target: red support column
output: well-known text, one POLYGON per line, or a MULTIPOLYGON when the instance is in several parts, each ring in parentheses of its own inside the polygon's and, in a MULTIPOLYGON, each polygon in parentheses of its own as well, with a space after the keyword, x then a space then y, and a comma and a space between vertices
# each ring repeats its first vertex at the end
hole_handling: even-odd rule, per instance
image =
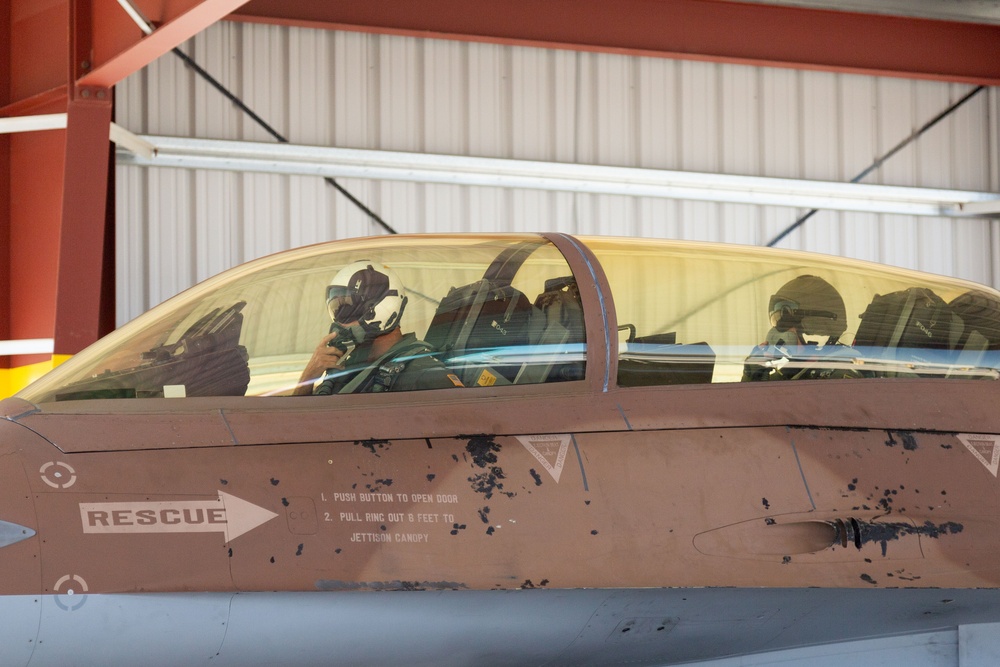
POLYGON ((109 129, 111 121, 111 104, 109 91, 102 89, 104 99, 97 99, 95 90, 86 98, 75 99, 69 103, 63 178, 63 195, 59 247, 59 262, 56 298, 55 351, 58 356, 75 354, 107 332, 101 327, 102 299, 102 286, 114 266, 113 257, 106 257, 104 252, 106 231, 109 175, 109 129))
MULTIPOLYGON (((10 209, 9 205, 11 193, 10 172, 10 137, 0 134, 0 340, 10 339, 10 209)), ((10 6, 6 3, 0 3, 0 42, 6 46, 0 46, 0 109, 9 104, 11 98, 10 83, 10 56, 9 47, 11 30, 10 19, 10 6)), ((9 358, 0 355, 0 396, 4 395, 4 386, 9 366, 9 358)))
POLYGON ((79 85, 79 79, 92 69, 94 48, 92 42, 94 14, 92 0, 70 0, 70 45, 68 78, 72 84, 67 111, 66 142, 64 152, 63 191, 59 240, 59 254, 54 335, 56 355, 73 355, 108 332, 101 327, 103 285, 107 274, 114 271, 113 257, 104 257, 107 216, 109 176, 109 131, 112 118, 112 92, 110 88, 79 85))
MULTIPOLYGON (((0 289, 0 298, 3 339, 51 338, 53 334, 58 256, 58 235, 62 196, 62 180, 65 131, 55 130, 5 135, 0 144, 0 155, 7 177, 0 203, 0 233, 7 280, 0 289)), ((59 113, 66 111, 67 41, 68 7, 65 2, 38 3, 33 0, 0 0, 0 62, 6 62, 6 68, 0 71, 0 113, 21 115, 59 113)), ((0 398, 14 391, 53 365, 49 354, 35 354, 0 358, 0 398)))
MULTIPOLYGON (((0 137, 0 339, 55 338, 55 358, 76 353, 114 327, 114 275, 113 158, 108 136, 112 115, 112 86, 241 5, 246 0, 173 0, 155 3, 137 2, 158 29, 146 37, 115 0, 0 0, 0 117, 67 112, 67 130, 39 131, 0 137)), ((0 358, 0 399, 57 363, 59 359, 37 354, 0 358)))

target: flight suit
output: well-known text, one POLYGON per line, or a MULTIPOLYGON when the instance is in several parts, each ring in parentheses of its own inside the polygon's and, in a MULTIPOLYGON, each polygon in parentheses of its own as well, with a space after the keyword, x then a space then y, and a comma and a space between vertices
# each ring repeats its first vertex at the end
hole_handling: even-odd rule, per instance
POLYGON ((370 345, 360 345, 349 354, 343 367, 328 371, 327 376, 315 390, 314 394, 360 393, 376 393, 386 391, 413 391, 463 386, 458 377, 448 370, 446 366, 433 356, 433 350, 428 344, 418 340, 414 333, 408 333, 377 360, 368 360, 370 345))

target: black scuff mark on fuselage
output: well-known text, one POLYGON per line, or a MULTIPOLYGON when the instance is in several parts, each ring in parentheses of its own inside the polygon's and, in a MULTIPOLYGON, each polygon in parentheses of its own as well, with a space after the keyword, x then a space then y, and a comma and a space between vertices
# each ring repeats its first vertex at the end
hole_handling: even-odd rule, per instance
POLYGON ((879 543, 881 547, 882 557, 886 556, 888 543, 906 536, 913 535, 936 539, 944 535, 961 533, 965 529, 962 524, 954 522, 948 522, 941 524, 935 524, 930 521, 925 521, 922 525, 916 526, 906 523, 897 522, 879 523, 859 522, 860 544, 879 543))
POLYGON ((365 484, 365 488, 371 493, 378 493, 382 491, 383 486, 391 486, 393 482, 393 478, 388 478, 384 479, 376 479, 373 484, 365 484))
POLYGON ((902 446, 905 451, 914 451, 918 449, 918 447, 915 436, 911 432, 905 431, 887 431, 888 438, 884 444, 889 447, 894 447, 899 444, 894 437, 894 433, 899 436, 902 446))
POLYGON ((459 582, 443 581, 404 581, 400 580, 388 581, 355 582, 336 580, 318 580, 315 587, 320 591, 416 591, 439 590, 461 590, 468 589, 467 585, 459 582))
POLYGON ((355 441, 354 444, 369 450, 373 454, 377 457, 381 457, 377 450, 381 450, 383 449, 388 450, 390 446, 390 441, 383 439, 367 439, 369 440, 355 441))
POLYGON ((494 441, 491 435, 479 434, 481 435, 465 435, 458 438, 468 440, 465 448, 472 458, 473 464, 481 468, 485 468, 491 464, 494 464, 498 462, 497 453, 501 450, 501 446, 494 441))
POLYGON ((875 506, 887 514, 893 511, 892 505, 893 501, 892 495, 897 492, 894 490, 886 489, 883 494, 883 497, 879 499, 875 506))
POLYGON ((869 431, 870 429, 863 427, 854 426, 799 425, 786 427, 786 431, 790 432, 794 430, 820 431, 843 432, 852 432, 861 433, 869 431))
POLYGON ((270 477, 270 484, 273 486, 277 486, 280 484, 280 480, 277 479, 272 477, 271 479, 270 477))
POLYGON ((467 478, 475 492, 483 494, 486 499, 491 499, 495 492, 513 499, 517 493, 505 491, 503 481, 506 477, 502 467, 498 465, 498 454, 502 447, 493 440, 493 436, 487 435, 469 435, 458 437, 467 440, 466 451, 472 460, 472 465, 485 469, 485 472, 479 473, 467 478))
POLYGON ((530 469, 529 472, 534 480, 536 486, 542 486, 542 479, 535 469, 530 469))
POLYGON ((505 475, 499 466, 493 466, 486 472, 477 474, 467 478, 475 492, 480 493, 487 499, 492 499, 494 492, 512 498, 516 496, 515 492, 504 491, 504 486, 501 480, 505 479, 505 475))

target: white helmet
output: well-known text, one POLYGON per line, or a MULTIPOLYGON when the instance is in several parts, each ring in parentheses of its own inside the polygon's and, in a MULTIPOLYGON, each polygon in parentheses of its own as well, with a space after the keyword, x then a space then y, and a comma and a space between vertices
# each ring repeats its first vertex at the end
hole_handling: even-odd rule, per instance
POLYGON ((366 260, 352 262, 338 272, 327 287, 326 302, 331 319, 343 326, 357 321, 365 332, 365 339, 370 340, 398 327, 407 299, 404 288, 395 272, 383 265, 366 260))

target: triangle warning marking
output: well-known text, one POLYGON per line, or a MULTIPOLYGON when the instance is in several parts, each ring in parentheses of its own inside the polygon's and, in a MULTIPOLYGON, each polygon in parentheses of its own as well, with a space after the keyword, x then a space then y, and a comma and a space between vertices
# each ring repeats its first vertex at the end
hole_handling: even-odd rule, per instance
POLYGON ((957 434, 958 438, 965 446, 989 471, 996 478, 1000 467, 1000 443, 997 436, 986 434, 957 434))
POLYGON ((517 440, 526 448, 552 477, 558 483, 564 466, 571 438, 570 434, 558 434, 554 435, 538 435, 516 436, 517 440))

